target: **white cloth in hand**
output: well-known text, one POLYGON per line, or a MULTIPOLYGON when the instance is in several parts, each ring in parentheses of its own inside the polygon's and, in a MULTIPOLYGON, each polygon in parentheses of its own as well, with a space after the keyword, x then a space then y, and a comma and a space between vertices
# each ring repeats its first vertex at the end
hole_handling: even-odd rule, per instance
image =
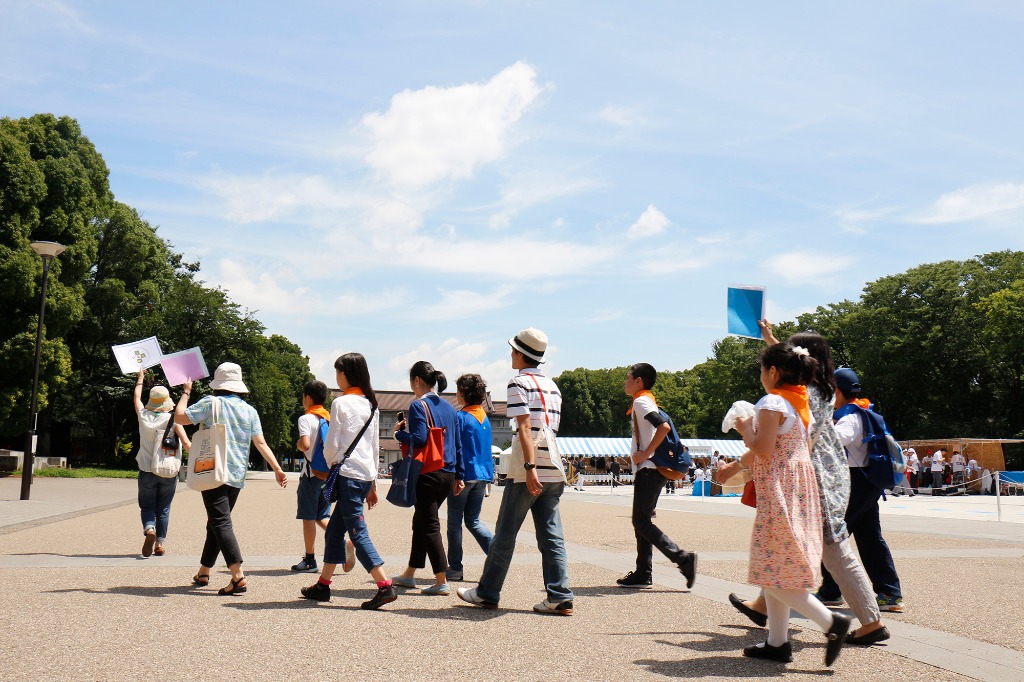
POLYGON ((754 405, 746 401, 736 401, 730 408, 723 419, 722 426, 722 432, 725 433, 735 428, 736 422, 742 418, 753 418, 755 414, 755 409, 754 405))

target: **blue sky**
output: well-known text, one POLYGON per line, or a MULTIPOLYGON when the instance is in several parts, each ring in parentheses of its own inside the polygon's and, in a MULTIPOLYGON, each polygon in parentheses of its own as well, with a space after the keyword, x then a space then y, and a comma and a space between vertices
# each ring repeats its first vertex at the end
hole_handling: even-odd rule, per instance
POLYGON ((107 161, 116 198, 133 206, 188 258, 202 261, 202 275, 304 349, 318 377, 333 383, 332 361, 341 351, 362 351, 379 388, 404 388, 411 362, 425 358, 450 375, 480 371, 500 396, 509 373, 507 338, 526 325, 545 329, 551 340, 549 371, 650 362, 660 369, 684 369, 704 360, 725 332, 725 290, 730 283, 767 286, 769 318, 779 320, 859 294, 866 282, 922 263, 1024 247, 1024 47, 1024 5, 1011 1, 812 3, 547 2, 155 3, 0 2, 0 115, 17 117, 45 111, 75 117, 107 161))

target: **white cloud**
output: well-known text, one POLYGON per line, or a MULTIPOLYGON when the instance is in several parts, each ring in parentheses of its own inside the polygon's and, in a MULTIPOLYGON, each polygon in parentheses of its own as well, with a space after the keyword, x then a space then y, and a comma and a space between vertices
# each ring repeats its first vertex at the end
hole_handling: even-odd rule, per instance
POLYGON ((392 97, 390 108, 386 112, 365 114, 360 124, 370 135, 373 145, 365 160, 372 168, 394 185, 420 187, 443 180, 469 178, 480 165, 502 158, 506 153, 511 129, 542 91, 533 68, 524 62, 518 62, 503 70, 488 81, 444 88, 431 86, 416 91, 406 90, 392 97))
POLYGON ((835 273, 848 269, 856 262, 856 258, 806 251, 798 251, 785 253, 769 258, 765 264, 765 268, 773 275, 789 285, 821 283, 822 278, 828 278, 835 273))
POLYGON ((850 205, 844 205, 836 209, 832 214, 838 219, 840 228, 844 232, 862 234, 866 232, 865 225, 876 222, 896 212, 896 207, 885 207, 873 209, 863 209, 850 205))
POLYGON ((628 228, 627 235, 630 239, 637 239, 656 235, 665 231, 671 224, 667 217, 652 204, 650 204, 637 220, 628 228))
POLYGON ((606 105, 598 114, 598 118, 608 123, 625 128, 632 128, 647 125, 647 121, 638 108, 610 105, 606 105))
POLYGON ((392 244, 390 250, 363 255, 362 266, 384 266, 441 272, 451 274, 488 275, 516 279, 554 278, 586 272, 613 259, 618 251, 609 246, 565 242, 545 241, 530 237, 507 239, 466 240, 456 241, 434 239, 428 236, 415 236, 392 244))
POLYGON ((911 221, 923 224, 945 224, 972 221, 996 216, 1000 214, 1024 208, 1024 184, 1008 183, 976 185, 963 188, 943 195, 921 216, 911 221))
POLYGON ((572 170, 561 172, 553 172, 540 169, 533 169, 528 173, 522 174, 512 179, 501 189, 500 202, 503 209, 489 218, 490 229, 504 229, 509 227, 512 221, 520 212, 532 206, 583 193, 598 187, 600 183, 591 179, 574 177, 580 175, 578 171, 572 170))
POLYGON ((297 174, 274 175, 269 173, 261 177, 221 175, 203 178, 200 185, 220 198, 224 204, 224 218, 242 224, 293 216, 311 210, 339 210, 348 209, 358 205, 355 198, 342 191, 327 178, 319 175, 297 174))
POLYGON ((413 350, 393 357, 388 363, 389 373, 386 387, 394 389, 408 389, 408 369, 418 360, 427 360, 437 369, 445 373, 449 383, 448 392, 453 392, 456 378, 464 373, 478 373, 485 379, 493 398, 504 401, 507 382, 514 372, 511 368, 510 358, 503 350, 509 346, 500 347, 496 344, 464 341, 456 338, 450 338, 435 346, 429 343, 423 343, 413 350))
POLYGON ((296 278, 287 272, 269 272, 261 268, 249 267, 240 262, 228 259, 221 259, 218 264, 219 274, 214 283, 227 291, 231 300, 254 311, 279 313, 284 312, 294 312, 298 301, 302 301, 309 294, 309 289, 305 287, 288 288, 280 284, 282 280, 293 280, 296 278))
POLYGON ((411 311, 414 318, 440 321, 460 319, 474 317, 486 312, 506 307, 509 303, 509 297, 513 291, 511 287, 506 286, 489 293, 473 290, 442 290, 440 301, 423 306, 417 306, 411 311))

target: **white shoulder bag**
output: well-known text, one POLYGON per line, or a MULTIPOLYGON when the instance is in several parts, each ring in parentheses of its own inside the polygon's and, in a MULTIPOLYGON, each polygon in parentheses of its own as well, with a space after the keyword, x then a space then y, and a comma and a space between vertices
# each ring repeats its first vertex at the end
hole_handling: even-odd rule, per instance
POLYGON ((210 490, 226 483, 228 478, 227 461, 227 437, 226 426, 218 421, 220 399, 212 398, 212 424, 210 428, 201 428, 193 437, 189 457, 186 484, 192 489, 198 491, 210 490))
POLYGON ((167 428, 163 430, 157 430, 155 436, 153 462, 151 470, 153 474, 163 478, 176 478, 182 464, 179 455, 180 446, 175 449, 164 448, 163 441, 174 428, 174 422, 173 413, 171 413, 167 428))

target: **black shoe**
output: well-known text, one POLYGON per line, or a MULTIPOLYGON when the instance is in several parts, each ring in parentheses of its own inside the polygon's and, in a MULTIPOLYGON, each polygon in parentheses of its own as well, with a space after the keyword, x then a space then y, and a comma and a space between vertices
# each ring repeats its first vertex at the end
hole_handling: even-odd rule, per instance
POLYGON ((643 588, 650 587, 653 581, 651 576, 632 571, 625 576, 617 580, 616 582, 620 587, 633 588, 643 588))
POLYGON ((838 614, 833 614, 833 624, 826 634, 828 640, 825 655, 825 666, 830 667, 838 657, 847 638, 847 634, 849 630, 851 622, 851 618, 838 614))
POLYGON ((859 646, 869 646, 890 639, 890 633, 885 626, 861 636, 848 635, 844 643, 859 646))
POLYGON ((691 589, 695 581, 696 576, 697 554, 693 552, 687 552, 683 558, 678 563, 679 570, 686 579, 686 583, 687 589, 691 589))
POLYGON ((376 610, 388 603, 394 602, 398 597, 397 591, 393 585, 379 588, 376 594, 369 600, 361 604, 362 610, 376 610))
POLYGON ((763 627, 767 626, 767 616, 745 605, 743 601, 734 593, 729 593, 729 602, 741 613, 747 617, 758 626, 763 627))
POLYGON ((300 592, 303 598, 316 601, 325 602, 330 600, 331 596, 331 590, 329 586, 318 581, 312 585, 301 588, 300 592))
POLYGON ((793 661, 791 643, 787 641, 784 645, 776 646, 767 645, 767 642, 760 644, 747 646, 742 650, 745 657, 764 659, 787 663, 793 661))
POLYGON ((316 560, 312 555, 307 555, 299 562, 291 567, 291 570, 297 572, 314 572, 318 571, 318 568, 316 560))

